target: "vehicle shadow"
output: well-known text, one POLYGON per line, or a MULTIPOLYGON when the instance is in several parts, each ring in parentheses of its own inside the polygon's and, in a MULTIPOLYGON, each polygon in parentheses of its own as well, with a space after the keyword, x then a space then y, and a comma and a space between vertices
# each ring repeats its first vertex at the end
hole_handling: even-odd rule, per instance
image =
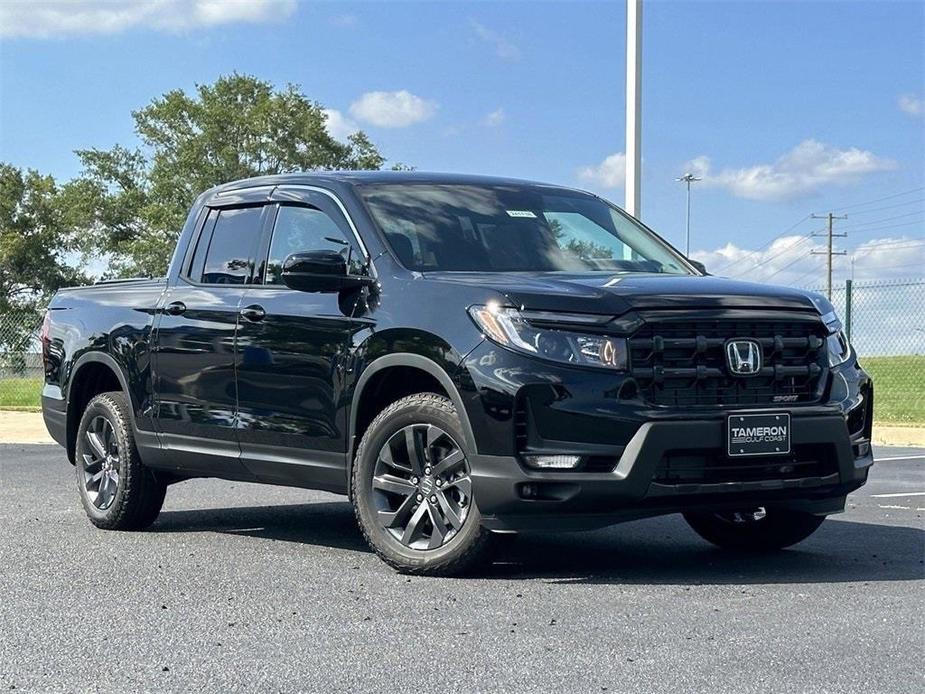
POLYGON ((169 511, 162 511, 150 532, 178 533, 195 532, 212 532, 334 548, 367 553, 371 551, 357 526, 351 505, 345 502, 321 502, 315 503, 169 511))
MULTIPOLYGON (((810 538, 792 549, 764 554, 738 553, 720 550, 702 541, 677 515, 621 524, 607 529, 584 533, 528 533, 501 542, 493 562, 474 575, 486 579, 540 579, 560 583, 702 585, 903 581, 925 578, 925 529, 852 521, 833 516, 810 538)), ((363 552, 370 552, 356 525, 350 505, 343 501, 291 505, 174 511, 163 511, 151 532, 213 532, 363 552)))

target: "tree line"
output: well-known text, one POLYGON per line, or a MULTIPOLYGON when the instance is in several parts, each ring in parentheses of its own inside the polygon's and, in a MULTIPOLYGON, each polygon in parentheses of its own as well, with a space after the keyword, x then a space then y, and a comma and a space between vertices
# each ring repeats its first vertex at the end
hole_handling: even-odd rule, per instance
POLYGON ((358 131, 342 142, 329 135, 323 105, 306 97, 294 84, 278 90, 270 83, 248 75, 231 74, 206 85, 197 85, 192 95, 178 89, 163 94, 132 114, 139 143, 135 148, 118 144, 109 149, 76 150, 82 169, 77 177, 64 183, 36 171, 0 162, 0 317, 35 312, 58 288, 87 282, 86 268, 90 258, 107 260, 106 276, 163 276, 190 205, 202 190, 240 178, 305 170, 381 169, 386 160, 364 132, 358 131))

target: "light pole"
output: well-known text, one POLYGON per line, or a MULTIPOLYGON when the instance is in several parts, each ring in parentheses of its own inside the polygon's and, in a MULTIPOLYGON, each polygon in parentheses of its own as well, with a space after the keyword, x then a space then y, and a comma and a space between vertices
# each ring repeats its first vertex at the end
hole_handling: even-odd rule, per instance
POLYGON ((631 216, 641 218, 641 197, 640 193, 641 179, 641 114, 642 50, 642 0, 626 0, 626 126, 625 163, 626 167, 624 208, 631 216))
POLYGON ((691 183, 701 181, 702 179, 694 176, 692 173, 687 173, 676 179, 677 182, 686 182, 687 192, 686 226, 686 256, 690 257, 690 220, 691 198, 691 183))

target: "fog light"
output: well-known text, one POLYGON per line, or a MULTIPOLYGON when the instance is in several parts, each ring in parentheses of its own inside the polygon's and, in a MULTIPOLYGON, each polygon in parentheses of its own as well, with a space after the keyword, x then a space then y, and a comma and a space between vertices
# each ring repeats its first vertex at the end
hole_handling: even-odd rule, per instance
POLYGON ((529 455, 524 457, 525 462, 531 467, 542 469, 571 469, 577 467, 581 460, 581 456, 567 455, 529 455))

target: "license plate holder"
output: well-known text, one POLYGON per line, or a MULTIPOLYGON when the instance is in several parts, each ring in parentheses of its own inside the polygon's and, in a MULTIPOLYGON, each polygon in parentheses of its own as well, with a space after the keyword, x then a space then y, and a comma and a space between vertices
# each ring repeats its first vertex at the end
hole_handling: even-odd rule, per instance
POLYGON ((757 414, 731 414, 727 416, 726 431, 727 457, 779 456, 789 454, 791 450, 791 418, 788 412, 772 412, 757 414))

